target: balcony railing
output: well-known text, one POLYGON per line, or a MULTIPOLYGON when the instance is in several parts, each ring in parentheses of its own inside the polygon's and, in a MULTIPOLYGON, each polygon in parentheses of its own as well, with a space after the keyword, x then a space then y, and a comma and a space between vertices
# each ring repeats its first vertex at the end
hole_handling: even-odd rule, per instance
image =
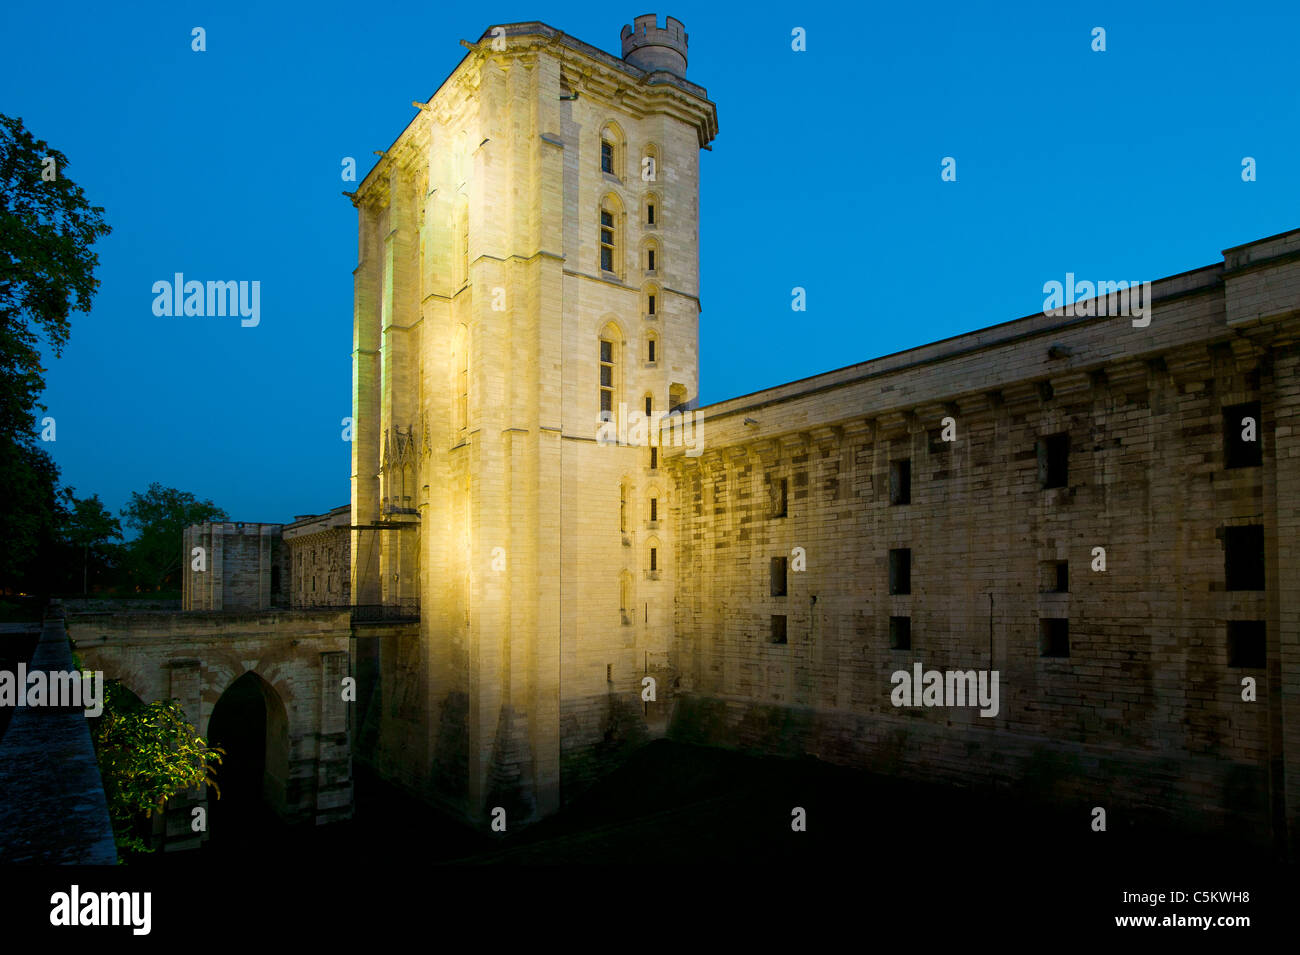
POLYGON ((352 623, 411 622, 420 620, 419 598, 406 598, 379 604, 341 604, 297 605, 291 609, 295 612, 350 612, 352 623))
POLYGON ((381 604, 357 604, 351 606, 353 624, 376 622, 412 622, 420 620, 419 598, 405 598, 381 604))

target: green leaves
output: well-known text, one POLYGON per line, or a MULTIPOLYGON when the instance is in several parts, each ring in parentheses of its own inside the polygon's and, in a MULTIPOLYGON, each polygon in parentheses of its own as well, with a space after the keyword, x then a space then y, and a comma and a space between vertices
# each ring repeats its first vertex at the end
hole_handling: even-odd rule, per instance
POLYGON ((0 586, 31 585, 34 567, 47 566, 56 530, 54 491, 59 471, 36 441, 35 415, 44 383, 40 351, 42 335, 57 358, 70 335, 69 315, 73 310, 88 311, 99 283, 93 274, 99 260, 89 247, 112 230, 102 219, 103 208, 90 205, 81 188, 66 176, 67 157, 27 131, 19 119, 0 114, 0 486, 7 490, 0 497, 0 586))
POLYGON ((186 527, 196 523, 230 520, 226 512, 208 500, 200 501, 192 493, 164 487, 155 481, 144 494, 133 491, 131 501, 122 513, 125 524, 139 533, 128 546, 131 571, 140 585, 160 588, 169 576, 181 569, 183 557, 183 535, 186 527))
POLYGON ((104 709, 92 733, 100 767, 110 814, 119 848, 130 852, 151 851, 135 832, 141 821, 164 809, 167 800, 182 792, 207 784, 216 789, 216 768, 225 752, 218 747, 211 747, 198 734, 176 699, 144 704, 115 680, 106 684, 104 709))

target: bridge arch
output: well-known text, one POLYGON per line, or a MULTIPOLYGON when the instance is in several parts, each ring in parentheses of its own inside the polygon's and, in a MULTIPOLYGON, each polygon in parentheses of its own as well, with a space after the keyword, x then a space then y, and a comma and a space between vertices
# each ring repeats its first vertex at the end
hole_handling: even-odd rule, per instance
POLYGON ((280 693, 256 671, 248 670, 228 684, 214 705, 208 720, 207 737, 209 744, 223 748, 226 752, 216 775, 222 798, 209 801, 215 815, 248 821, 257 814, 260 805, 284 818, 288 805, 289 757, 289 721, 286 707, 280 693))

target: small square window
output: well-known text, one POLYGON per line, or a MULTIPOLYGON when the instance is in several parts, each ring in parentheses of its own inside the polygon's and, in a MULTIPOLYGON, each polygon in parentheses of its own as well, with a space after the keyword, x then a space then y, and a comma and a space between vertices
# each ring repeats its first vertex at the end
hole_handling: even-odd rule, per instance
POLYGON ((787 615, 771 615, 771 643, 776 644, 787 644, 787 615))
POLYGON ((891 505, 910 505, 910 487, 911 465, 910 459, 901 459, 890 463, 890 483, 889 488, 891 505))
POLYGON ((889 592, 893 595, 903 595, 910 594, 910 549, 891 549, 889 553, 889 592))
POLYGON ((1069 644, 1069 621, 1065 618, 1041 618, 1040 623, 1039 648, 1041 657, 1069 657, 1070 653, 1069 644))
POLYGON ((904 616, 890 616, 889 624, 890 648, 896 650, 911 650, 910 624, 910 617, 904 616))
POLYGON ((787 595, 787 557, 782 556, 770 558, 770 596, 778 597, 787 595))
POLYGON ((1266 638, 1264 621, 1229 621, 1227 625, 1229 667, 1238 668, 1264 668, 1266 664, 1266 638))
POLYGON ((1259 401, 1223 407, 1223 428, 1226 469, 1257 466, 1262 465, 1262 446, 1260 440, 1260 428, 1261 412, 1259 401))
POLYGON ((1225 575, 1226 589, 1230 591, 1261 591, 1265 589, 1265 566, 1264 529, 1262 525, 1224 527, 1225 563, 1225 575))
POLYGON ((1068 467, 1069 437, 1068 433, 1059 433, 1038 439, 1037 452, 1040 484, 1043 489, 1066 487, 1068 483, 1068 467))

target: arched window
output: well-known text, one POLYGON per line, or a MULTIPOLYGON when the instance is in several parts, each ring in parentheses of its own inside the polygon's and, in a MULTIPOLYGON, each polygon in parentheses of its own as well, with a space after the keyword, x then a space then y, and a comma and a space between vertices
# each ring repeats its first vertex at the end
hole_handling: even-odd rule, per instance
POLYGON ((600 421, 612 421, 619 402, 620 374, 620 353, 622 345, 622 335, 615 323, 609 322, 602 331, 599 340, 599 401, 600 421))
POLYGON ((641 260, 642 266, 647 276, 654 276, 662 266, 659 243, 652 238, 644 241, 642 245, 641 260))
POLYGON ((642 223, 646 228, 653 229, 657 228, 662 210, 660 200, 657 193, 647 193, 643 201, 642 223))
POLYGON ((601 130, 599 147, 600 169, 603 174, 612 176, 622 181, 624 177, 625 144, 626 140, 621 129, 617 123, 609 122, 601 130))
POLYGON ((651 283, 644 286, 643 297, 643 314, 647 320, 653 320, 659 315, 661 304, 660 290, 656 284, 651 283))
POLYGON ((649 183, 654 183, 658 181, 659 153, 658 148, 653 144, 647 144, 644 148, 641 160, 640 177, 642 182, 649 183))
POLYGON ((621 237, 623 225, 623 207, 617 195, 607 194, 601 202, 599 212, 599 263, 601 271, 611 273, 620 277, 622 273, 622 246, 621 237))
POLYGON ((646 360, 648 364, 655 364, 658 360, 658 343, 656 334, 651 332, 646 335, 646 360))

